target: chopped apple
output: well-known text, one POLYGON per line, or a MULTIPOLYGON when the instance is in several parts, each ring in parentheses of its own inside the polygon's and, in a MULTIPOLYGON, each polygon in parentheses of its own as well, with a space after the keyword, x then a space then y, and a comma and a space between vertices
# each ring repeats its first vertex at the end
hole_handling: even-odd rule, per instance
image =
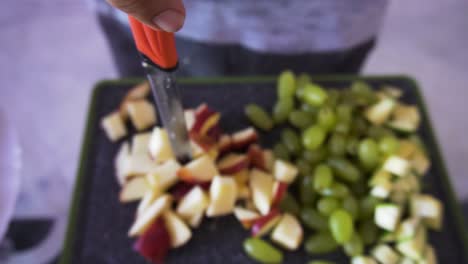
POLYGON ((416 217, 420 217, 424 222, 427 226, 433 229, 438 230, 442 227, 443 217, 443 206, 440 200, 430 195, 416 194, 411 197, 410 208, 411 214, 416 217))
POLYGON ((188 109, 184 111, 184 115, 186 123, 187 130, 190 131, 193 126, 193 125, 195 122, 195 111, 192 109, 188 109))
POLYGON ((222 135, 218 141, 218 147, 220 154, 223 154, 228 152, 231 150, 232 140, 231 136, 226 134, 222 135))
POLYGON ((146 192, 146 193, 141 200, 137 208, 137 217, 141 216, 146 209, 162 194, 160 190, 156 189, 153 189, 153 190, 146 192))
POLYGON ((206 133, 206 136, 218 142, 223 132, 219 124, 216 124, 210 128, 206 133))
POLYGON ((130 101, 127 105, 127 109, 130 119, 137 130, 141 131, 150 127, 156 124, 157 120, 156 118, 155 109, 153 105, 144 99, 136 100, 130 101))
POLYGON ((237 150, 242 149, 257 141, 258 139, 258 135, 256 131, 253 127, 249 127, 247 128, 237 132, 232 135, 232 148, 237 150))
POLYGON ((270 150, 264 150, 257 144, 253 144, 249 146, 248 152, 248 156, 251 164, 254 167, 267 172, 271 172, 273 167, 274 160, 274 156, 272 151, 270 150))
POLYGON ((152 157, 156 163, 160 163, 166 161, 170 159, 174 159, 175 157, 170 143, 168 134, 166 130, 155 126, 152 133, 149 145, 149 151, 152 157))
POLYGON ((251 191, 247 184, 240 184, 236 182, 237 186, 237 199, 240 200, 247 199, 251 198, 251 191))
POLYGON ((163 263, 166 256, 171 246, 169 233, 167 229, 163 218, 158 218, 137 240, 134 245, 134 249, 139 253, 146 259, 152 263, 163 263))
POLYGON ((175 201, 180 201, 189 191, 197 185, 194 185, 196 184, 179 181, 177 184, 170 189, 170 192, 173 197, 175 201))
POLYGON ((275 159, 275 157, 273 151, 269 149, 267 149, 263 151, 264 161, 264 166, 266 171, 268 172, 272 172, 273 170, 275 159))
POLYGON ((150 85, 148 81, 145 81, 135 86, 128 91, 124 98, 127 100, 130 99, 134 100, 139 99, 143 99, 147 97, 150 92, 150 85))
POLYGON ((271 204, 273 196, 273 188, 274 180, 271 175, 261 171, 257 169, 253 169, 250 174, 250 186, 254 204, 263 216, 270 212, 271 204))
POLYGON ((182 219, 170 210, 168 210, 163 213, 163 217, 165 221, 166 227, 169 233, 171 242, 171 247, 176 248, 182 246, 188 242, 192 236, 190 228, 186 225, 182 219))
POLYGON ((288 184, 276 180, 273 186, 273 194, 272 207, 274 207, 280 204, 286 193, 287 192, 288 184))
POLYGON ((248 169, 245 169, 233 174, 232 176, 235 180, 238 185, 243 185, 248 183, 249 179, 249 173, 248 169))
POLYGON ((224 215, 231 213, 233 211, 237 196, 237 187, 236 183, 232 177, 227 177, 217 176, 213 178, 210 189, 210 203, 206 213, 207 217, 212 217, 224 215))
POLYGON ((210 129, 217 124, 220 118, 220 114, 216 112, 209 108, 206 104, 202 104, 196 109, 195 114, 195 121, 190 131, 190 134, 194 134, 202 136, 205 136, 210 129))
POLYGON ((142 215, 136 218, 136 220, 130 229, 128 235, 132 237, 139 235, 146 231, 146 230, 154 221, 156 219, 166 210, 171 206, 172 199, 170 195, 164 194, 158 198, 146 209, 142 215))
POLYGON ((241 207, 235 207, 234 210, 234 214, 235 216, 243 226, 243 227, 247 229, 250 228, 256 219, 260 218, 260 215, 256 212, 252 210, 245 209, 241 207))
POLYGON ((243 170, 247 169, 249 165, 249 160, 247 156, 247 155, 231 153, 222 158, 217 164, 218 170, 219 168, 220 173, 230 175, 234 174, 243 170))
POLYGON ((128 178, 130 176, 137 176, 144 175, 149 173, 153 173, 158 171, 160 166, 154 162, 148 154, 138 154, 136 155, 131 155, 127 162, 126 173, 125 178, 128 178))
POLYGON ((384 162, 383 166, 383 170, 387 171, 391 173, 400 177, 402 177, 407 176, 411 168, 410 163, 406 160, 400 157, 396 156, 391 156, 384 162))
POLYGON ((195 228, 199 227, 203 219, 204 213, 203 211, 200 212, 190 217, 187 221, 190 226, 190 227, 195 228))
POLYGON ((281 219, 273 231, 271 236, 272 240, 285 248, 289 250, 296 250, 302 242, 303 238, 303 230, 300 223, 293 215, 286 213, 281 218, 281 219))
POLYGON ((151 133, 147 132, 148 133, 142 133, 134 135, 132 141, 132 147, 131 154, 133 155, 144 154, 148 154, 149 152, 149 144, 151 136, 151 133))
POLYGON ((114 163, 116 172, 116 176, 118 183, 122 186, 125 182, 128 175, 129 162, 130 158, 130 148, 128 142, 123 142, 116 156, 115 161, 114 163))
POLYGON ((150 186, 144 177, 135 177, 125 183, 123 187, 120 192, 119 197, 120 202, 124 203, 128 202, 132 202, 141 199, 145 194, 151 190, 150 186))
POLYGON ((209 199, 201 187, 196 186, 190 190, 180 201, 177 207, 176 211, 180 217, 186 220, 190 219, 201 212, 202 212, 207 208, 209 203, 209 199))
POLYGON ((101 122, 101 125, 107 136, 111 141, 116 141, 123 137, 127 135, 127 130, 123 120, 119 113, 120 112, 113 112, 103 118, 101 122))
POLYGON ((159 166, 157 172, 149 173, 146 177, 151 186, 158 189, 162 191, 166 190, 172 186, 177 183, 178 179, 177 173, 181 167, 179 163, 176 160, 172 159, 165 162, 159 166))
POLYGON ((267 214, 256 219, 253 224, 251 229, 251 233, 253 237, 258 237, 262 236, 266 234, 272 229, 273 229, 278 222, 280 220, 281 216, 278 210, 279 209, 274 208, 267 214))
POLYGON ((177 174, 181 180, 189 182, 203 182, 212 180, 214 176, 218 175, 219 173, 217 169, 213 160, 209 156, 205 154, 193 160, 183 167, 179 169, 177 174))
POLYGON ((281 160, 276 160, 274 164, 274 175, 276 179, 282 182, 289 184, 293 182, 298 174, 298 169, 293 165, 285 161, 281 160))

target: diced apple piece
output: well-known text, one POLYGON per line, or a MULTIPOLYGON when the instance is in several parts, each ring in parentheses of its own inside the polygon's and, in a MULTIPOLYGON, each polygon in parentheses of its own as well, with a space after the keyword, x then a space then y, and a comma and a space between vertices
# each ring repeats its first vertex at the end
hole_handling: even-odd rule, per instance
POLYGON ((383 166, 383 170, 387 171, 395 175, 402 177, 407 176, 411 168, 410 164, 408 161, 397 156, 390 156, 385 162, 383 166))
POLYGON ((391 116, 392 112, 396 105, 395 101, 393 99, 387 98, 383 98, 385 99, 382 99, 377 103, 371 106, 365 111, 365 115, 367 119, 370 122, 375 125, 381 125, 385 123, 389 118, 391 116))
POLYGON ((396 235, 398 241, 404 241, 410 239, 414 237, 420 225, 420 219, 415 217, 413 217, 402 221, 397 230, 396 235))
POLYGON ((226 134, 222 135, 218 141, 218 147, 220 154, 223 154, 228 152, 231 150, 232 140, 231 136, 226 134))
POLYGON ((397 243, 396 247, 399 252, 405 256, 410 258, 416 261, 418 261, 422 260, 422 259, 427 241, 427 233, 425 227, 421 226, 420 225, 413 238, 407 239, 397 243))
POLYGON ((407 133, 416 131, 419 126, 420 120, 421 119, 420 115, 419 110, 416 106, 410 105, 398 104, 395 108, 392 115, 392 119, 388 122, 388 126, 398 131, 407 133))
POLYGON ((171 246, 170 241, 170 237, 169 233, 167 229, 163 218, 158 218, 137 240, 134 245, 134 249, 139 253, 146 259, 152 263, 163 263, 166 256, 171 246))
POLYGON ((364 256, 356 256, 352 258, 351 264, 378 264, 372 257, 364 256))
POLYGON ((141 199, 145 194, 151 190, 151 188, 149 184, 144 177, 135 177, 125 183, 123 187, 120 192, 119 197, 120 202, 124 203, 128 202, 132 202, 141 199))
POLYGON ((148 154, 140 154, 136 155, 131 155, 128 161, 127 162, 127 166, 126 177, 138 175, 136 176, 144 175, 150 173, 157 172, 159 169, 159 165, 154 162, 150 157, 148 154))
POLYGON ((237 188, 237 200, 240 200, 247 199, 251 198, 251 191, 247 184, 240 184, 236 182, 237 188))
POLYGON ((197 134, 195 135, 205 136, 210 129, 217 124, 220 118, 220 113, 216 112, 209 108, 206 104, 202 104, 196 109, 195 114, 195 121, 190 131, 191 134, 197 134))
POLYGON ((393 250, 390 246, 383 244, 375 247, 372 251, 372 256, 381 263, 384 264, 397 264, 400 259, 400 257, 398 253, 393 250))
POLYGON ((200 211, 200 212, 190 217, 187 221, 190 226, 190 227, 195 228, 199 227, 203 219, 204 213, 204 211, 200 211))
POLYGON ((410 207, 411 215, 416 216, 414 217, 419 217, 425 222, 427 226, 433 229, 438 230, 442 227, 443 211, 443 206, 441 202, 437 199, 432 196, 428 195, 420 194, 416 194, 411 197, 410 207))
POLYGON ((397 155, 404 159, 408 159, 418 150, 418 146, 416 146, 416 144, 410 140, 406 139, 400 140, 399 147, 397 155))
POLYGON ((129 170, 130 150, 129 144, 127 142, 123 142, 116 156, 114 166, 115 164, 116 176, 117 180, 120 185, 122 186, 125 182, 128 175, 129 170))
POLYGON ((410 160, 411 165, 418 174, 418 175, 422 175, 426 174, 426 173, 430 167, 430 162, 426 155, 421 151, 418 151, 414 153, 410 160))
POLYGON ((206 133, 206 136, 216 141, 216 143, 218 142, 223 132, 219 124, 216 124, 210 128, 206 133))
POLYGON ((128 134, 127 133, 127 130, 123 120, 120 115, 119 112, 113 112, 103 118, 101 122, 101 125, 107 136, 111 141, 116 141, 128 134))
POLYGON ((137 130, 141 131, 155 125, 157 121, 154 106, 146 100, 142 99, 143 100, 136 100, 132 101, 127 104, 127 109, 130 119, 137 130))
POLYGON ((213 160, 207 155, 203 155, 193 160, 179 170, 177 174, 181 180, 189 182, 203 182, 212 180, 214 176, 218 175, 219 173, 217 169, 213 160))
POLYGON ((232 135, 232 148, 237 150, 242 149, 257 141, 258 139, 258 135, 256 131, 253 127, 249 127, 247 128, 237 132, 232 135))
POLYGON ((156 189, 153 189, 153 190, 146 192, 146 193, 141 200, 137 208, 137 217, 141 216, 146 209, 162 194, 160 190, 156 189))
POLYGON ((287 192, 288 184, 276 180, 273 186, 273 194, 272 207, 274 207, 280 204, 286 193, 287 192))
POLYGON ((274 164, 274 175, 276 179, 282 182, 289 184, 293 182, 298 174, 298 169, 293 165, 285 161, 281 160, 276 160, 274 164))
POLYGON ((392 183, 389 181, 382 181, 377 184, 374 185, 371 190, 371 195, 375 197, 384 199, 388 197, 389 197, 390 193, 392 190, 392 183))
POLYGON ((369 186, 372 186, 370 187, 384 183, 391 182, 392 178, 392 174, 387 171, 383 170, 379 170, 374 173, 369 181, 369 186))
POLYGON ((260 237, 266 234, 272 229, 276 226, 281 217, 280 213, 279 213, 278 209, 275 208, 265 215, 260 217, 256 220, 254 222, 252 226, 251 231, 252 236, 256 237, 260 237))
POLYGON ((245 209, 241 207, 235 207, 234 210, 234 214, 235 216, 239 221, 242 225, 243 227, 247 229, 251 227, 255 220, 256 220, 261 217, 260 216, 258 213, 252 210, 245 209))
POLYGON ((269 149, 267 149, 263 151, 264 161, 265 170, 268 172, 272 172, 273 170, 274 163, 275 161, 275 157, 273 151, 269 149))
POLYGON ((132 141, 132 147, 131 154, 134 155, 145 154, 149 155, 149 144, 151 136, 151 135, 150 131, 146 133, 142 133, 134 135, 132 141))
POLYGON ((143 99, 147 97, 149 95, 150 91, 150 85, 148 81, 145 81, 135 86, 128 91, 124 98, 128 100, 129 99, 135 100, 138 99, 143 99))
POLYGON ((150 173, 146 176, 148 181, 153 188, 156 188, 162 191, 165 191, 176 183, 177 183, 178 179, 177 173, 181 167, 179 163, 176 160, 172 159, 165 162, 159 166, 157 172, 150 173))
POLYGON ((398 224, 400 220, 400 218, 402 214, 401 206, 395 204, 387 203, 383 203, 385 204, 380 204, 376 206, 375 213, 375 221, 376 225, 388 231, 395 231, 398 224))
POLYGON ((247 169, 249 165, 249 160, 247 156, 242 154, 233 154, 233 153, 227 155, 220 160, 217 164, 218 169, 221 174, 226 175, 231 175, 241 171, 247 169))
POLYGON ((209 198, 205 193, 199 186, 196 186, 190 190, 180 201, 177 207, 176 211, 179 216, 185 220, 189 220, 190 219, 201 212, 203 213, 208 206, 209 202, 209 198))
POLYGON ((271 211, 270 210, 273 197, 273 188, 274 180, 271 175, 261 171, 257 169, 253 169, 250 174, 250 186, 254 204, 263 216, 267 214, 271 211))
POLYGON ((158 198, 146 209, 142 215, 138 217, 130 229, 128 235, 132 237, 139 235, 146 231, 146 230, 151 224, 156 219, 166 210, 171 206, 172 199, 170 195, 164 194, 158 198))
POLYGON ((249 180, 249 171, 246 169, 244 169, 232 175, 238 185, 245 184, 247 184, 249 180))
POLYGON ((171 159, 175 159, 175 157, 170 143, 168 134, 166 130, 155 126, 152 133, 149 145, 149 151, 152 157, 156 163, 160 163, 171 159))
POLYGON ((293 215, 286 213, 281 218, 281 219, 273 231, 271 236, 272 240, 285 248, 289 250, 296 250, 302 242, 303 238, 303 230, 300 223, 293 215))
POLYGON ((168 210, 163 213, 163 217, 165 221, 166 227, 169 233, 171 242, 171 248, 177 248, 182 246, 188 242, 192 236, 190 228, 186 225, 182 219, 170 210, 168 210))
POLYGON ((188 109, 184 111, 184 115, 186 123, 187 130, 190 131, 193 126, 193 125, 195 122, 195 111, 192 109, 188 109))
POLYGON ((210 203, 206 213, 207 217, 212 217, 224 215, 231 213, 233 211, 237 196, 237 185, 232 177, 227 177, 217 176, 213 178, 210 188, 210 203))
POLYGON ((273 169, 274 163, 275 161, 273 152, 270 150, 263 150, 260 146, 256 144, 251 144, 248 150, 248 156, 253 166, 254 167, 267 172, 271 172, 273 169))

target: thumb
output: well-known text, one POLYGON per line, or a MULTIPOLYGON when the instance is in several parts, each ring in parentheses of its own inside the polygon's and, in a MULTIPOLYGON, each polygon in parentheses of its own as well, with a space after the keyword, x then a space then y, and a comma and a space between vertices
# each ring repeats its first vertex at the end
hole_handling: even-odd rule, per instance
POLYGON ((183 26, 185 18, 185 9, 182 0, 107 0, 111 5, 134 17, 152 28, 169 32, 176 32, 183 26))

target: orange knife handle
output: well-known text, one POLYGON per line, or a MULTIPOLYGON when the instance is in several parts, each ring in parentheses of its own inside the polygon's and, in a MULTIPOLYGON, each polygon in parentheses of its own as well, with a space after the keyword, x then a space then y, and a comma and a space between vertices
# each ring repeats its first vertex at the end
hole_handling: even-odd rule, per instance
POLYGON ((153 29, 134 18, 129 16, 129 21, 136 46, 139 52, 147 57, 153 63, 164 70, 171 70, 176 68, 178 60, 175 44, 174 34, 153 29))

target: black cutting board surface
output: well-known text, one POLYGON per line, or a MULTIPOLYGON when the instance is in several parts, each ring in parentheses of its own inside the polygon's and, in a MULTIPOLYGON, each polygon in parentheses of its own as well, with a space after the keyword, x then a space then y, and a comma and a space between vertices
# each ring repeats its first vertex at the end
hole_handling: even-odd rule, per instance
MULTIPOLYGON (((134 219, 136 204, 121 205, 118 200, 119 186, 115 179, 113 161, 120 144, 110 143, 99 124, 101 118, 117 108, 126 91, 136 84, 137 80, 103 81, 96 86, 91 102, 83 145, 81 163, 77 178, 66 241, 61 263, 146 263, 144 259, 132 250, 133 239, 127 238, 127 232, 134 219)), ((423 113, 423 119, 420 134, 426 144, 432 160, 432 167, 424 179, 425 191, 439 197, 445 204, 444 226, 442 232, 431 232, 430 241, 436 249, 440 263, 468 263, 466 236, 459 207, 454 197, 447 174, 436 143, 423 102, 415 82, 406 77, 361 77, 377 88, 384 83, 402 88, 405 102, 419 105, 423 113)), ((204 102, 222 114, 221 125, 226 132, 232 132, 247 127, 249 123, 243 113, 243 106, 249 103, 256 103, 270 110, 276 99, 276 91, 274 78, 235 78, 184 80, 180 82, 185 108, 194 107, 204 102)), ((179 249, 171 250, 166 263, 254 263, 242 251, 242 242, 249 234, 232 215, 217 219, 205 219, 201 227, 193 231, 193 237, 188 244, 179 249)), ((304 263, 313 259, 326 259, 340 263, 348 263, 348 258, 341 252, 319 256, 309 256, 302 250, 285 253, 285 263, 304 263)), ((346 87, 358 77, 344 76, 313 77, 313 80, 326 87, 339 88, 346 87)), ((261 135, 261 144, 269 148, 278 138, 278 130, 261 135)))

